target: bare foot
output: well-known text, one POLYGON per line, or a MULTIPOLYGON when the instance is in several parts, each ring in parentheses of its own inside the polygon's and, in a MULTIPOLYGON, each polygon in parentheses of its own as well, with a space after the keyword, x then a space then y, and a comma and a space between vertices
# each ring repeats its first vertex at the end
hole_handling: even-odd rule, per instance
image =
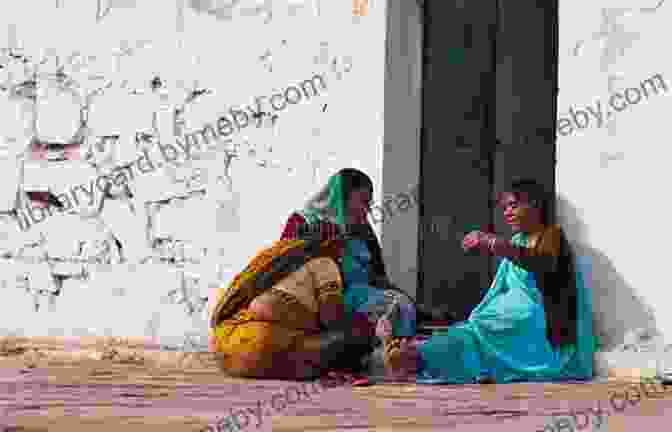
POLYGON ((417 341, 413 338, 389 338, 385 345, 385 356, 384 358, 386 374, 391 378, 404 380, 412 378, 415 374, 418 368, 418 363, 419 355, 417 349, 417 341))
POLYGON ((208 340, 208 351, 213 353, 216 352, 216 339, 214 335, 210 334, 209 333, 208 340))

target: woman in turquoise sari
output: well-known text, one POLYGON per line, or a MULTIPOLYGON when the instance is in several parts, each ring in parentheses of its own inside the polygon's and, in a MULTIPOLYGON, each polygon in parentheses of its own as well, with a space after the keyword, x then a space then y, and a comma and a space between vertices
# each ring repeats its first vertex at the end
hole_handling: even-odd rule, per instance
POLYGON ((461 384, 479 382, 496 382, 576 380, 590 379, 593 374, 593 360, 594 346, 591 301, 580 276, 576 271, 568 242, 561 228, 549 223, 549 196, 539 184, 531 180, 519 180, 511 185, 508 192, 500 195, 504 218, 515 234, 508 240, 491 234, 478 231, 469 233, 461 244, 465 251, 476 249, 482 253, 502 257, 497 272, 489 291, 465 321, 454 325, 426 340, 416 339, 409 343, 392 335, 389 321, 381 321, 378 332, 385 341, 388 372, 400 376, 400 366, 396 358, 402 356, 416 358, 415 374, 406 373, 405 378, 414 377, 420 383, 461 384))

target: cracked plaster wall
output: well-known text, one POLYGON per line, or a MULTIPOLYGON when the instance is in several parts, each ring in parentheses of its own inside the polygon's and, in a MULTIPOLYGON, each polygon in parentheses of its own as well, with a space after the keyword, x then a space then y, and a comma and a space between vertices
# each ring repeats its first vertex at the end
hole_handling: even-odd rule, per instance
POLYGON ((0 186, 0 329, 7 334, 58 336, 104 335, 146 337, 163 344, 203 343, 206 327, 206 298, 211 287, 226 284, 258 249, 278 238, 286 218, 337 169, 350 166, 362 169, 373 177, 377 195, 381 190, 383 85, 385 38, 385 1, 369 2, 364 16, 353 16, 352 3, 317 0, 173 0, 99 0, 87 2, 27 0, 0 13, 0 116, 0 170, 3 180, 0 186), (266 99, 247 126, 206 148, 193 149, 190 160, 173 167, 164 162, 158 144, 174 143, 176 137, 215 122, 230 109, 256 105, 255 97, 268 97, 321 74, 326 87, 277 112, 266 99), (76 192, 79 206, 69 191, 78 184, 87 188, 91 181, 146 154, 153 163, 164 165, 144 174, 137 170, 129 181, 76 192), (51 200, 64 207, 50 206, 53 215, 20 231, 18 220, 29 216, 24 208, 45 205, 51 200))

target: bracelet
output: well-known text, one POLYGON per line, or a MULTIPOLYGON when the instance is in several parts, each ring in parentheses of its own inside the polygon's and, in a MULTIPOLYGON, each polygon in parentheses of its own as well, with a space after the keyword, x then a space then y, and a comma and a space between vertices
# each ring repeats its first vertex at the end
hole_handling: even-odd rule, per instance
POLYGON ((496 254, 494 249, 496 244, 497 239, 494 235, 489 241, 488 246, 488 248, 491 254, 494 255, 496 254))

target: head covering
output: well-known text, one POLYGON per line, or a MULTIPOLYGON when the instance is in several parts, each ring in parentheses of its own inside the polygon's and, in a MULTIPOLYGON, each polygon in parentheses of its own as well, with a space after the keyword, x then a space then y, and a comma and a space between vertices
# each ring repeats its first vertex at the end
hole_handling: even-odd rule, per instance
POLYGON ((327 222, 331 223, 344 230, 347 221, 346 210, 346 200, 343 188, 342 176, 340 172, 331 177, 325 186, 307 201, 303 209, 298 212, 305 219, 306 223, 312 226, 327 222))
POLYGON ((348 222, 347 211, 347 203, 352 192, 359 189, 366 188, 372 193, 373 191, 373 185, 371 179, 364 173, 356 169, 350 168, 346 168, 331 176, 327 184, 307 201, 303 209, 298 212, 305 219, 307 224, 312 225, 322 223, 329 223, 337 226, 343 232, 347 227, 348 222))
MULTIPOLYGON (((357 237, 366 241, 373 258, 373 275, 384 275, 385 271, 380 246, 373 230, 368 222, 362 226, 353 226, 348 224, 347 209, 347 203, 352 191, 367 187, 372 192, 373 184, 370 178, 363 172, 353 168, 345 168, 331 176, 327 184, 307 201, 303 209, 295 212, 303 217, 305 221, 304 234, 319 236, 323 238, 325 234, 343 235, 349 238, 357 237)), ((347 273, 352 267, 352 255, 350 251, 350 242, 345 242, 345 248, 342 260, 342 270, 347 273)))

